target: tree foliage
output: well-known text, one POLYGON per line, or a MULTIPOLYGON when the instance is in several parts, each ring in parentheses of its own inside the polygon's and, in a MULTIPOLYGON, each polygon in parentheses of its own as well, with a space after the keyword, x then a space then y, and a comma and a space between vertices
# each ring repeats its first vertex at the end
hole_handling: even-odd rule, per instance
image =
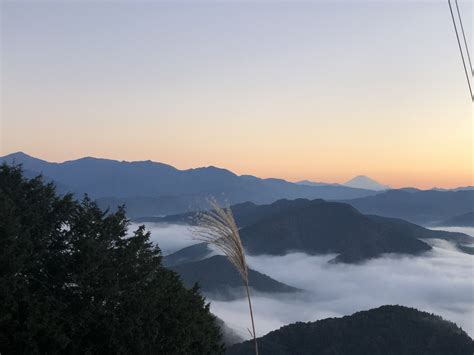
POLYGON ((162 266, 160 249, 150 243, 150 236, 143 226, 128 234, 129 223, 122 208, 113 213, 105 213, 87 197, 78 203, 71 195, 57 196, 53 184, 44 184, 40 177, 29 180, 25 179, 20 168, 3 165, 0 169, 0 353, 120 353, 201 354, 222 352, 220 333, 213 316, 196 288, 186 289, 176 274, 162 266))

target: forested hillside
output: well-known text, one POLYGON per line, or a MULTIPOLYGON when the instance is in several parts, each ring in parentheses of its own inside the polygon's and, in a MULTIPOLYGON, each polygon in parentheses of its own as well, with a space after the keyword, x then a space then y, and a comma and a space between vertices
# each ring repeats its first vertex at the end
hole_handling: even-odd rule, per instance
MULTIPOLYGON (((340 318, 331 318, 313 322, 304 323, 300 322, 283 327, 258 339, 260 355, 301 355, 306 354, 333 355, 401 355, 472 355, 474 351, 474 342, 462 329, 438 316, 403 306, 383 306, 376 309, 360 312, 340 318)), ((234 346, 227 350, 228 355, 242 355, 252 354, 253 342, 248 341, 234 346)))

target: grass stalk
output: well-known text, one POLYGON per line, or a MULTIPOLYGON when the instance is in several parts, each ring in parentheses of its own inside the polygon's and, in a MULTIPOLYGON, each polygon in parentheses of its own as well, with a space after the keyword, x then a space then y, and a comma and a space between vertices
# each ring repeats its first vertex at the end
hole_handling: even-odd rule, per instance
POLYGON ((230 208, 221 208, 215 199, 210 201, 212 209, 205 212, 201 212, 196 215, 197 223, 197 227, 192 230, 194 238, 201 241, 214 246, 223 253, 239 273, 242 279, 244 287, 246 291, 252 327, 252 334, 255 346, 255 353, 258 355, 258 347, 252 306, 249 288, 249 284, 248 269, 244 251, 236 223, 230 208))

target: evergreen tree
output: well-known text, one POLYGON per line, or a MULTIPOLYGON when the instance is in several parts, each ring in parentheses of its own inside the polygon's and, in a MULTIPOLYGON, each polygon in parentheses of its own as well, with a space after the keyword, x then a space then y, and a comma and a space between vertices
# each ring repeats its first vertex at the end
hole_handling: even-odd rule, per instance
POLYGON ((221 335, 214 318, 197 288, 186 289, 176 274, 162 266, 160 249, 150 243, 150 236, 143 226, 128 235, 129 222, 122 207, 115 213, 102 212, 87 196, 82 202, 75 201, 71 195, 57 196, 53 184, 44 184, 41 178, 25 179, 20 168, 3 165, 0 169, 0 353, 76 353, 205 354, 222 352, 221 335))

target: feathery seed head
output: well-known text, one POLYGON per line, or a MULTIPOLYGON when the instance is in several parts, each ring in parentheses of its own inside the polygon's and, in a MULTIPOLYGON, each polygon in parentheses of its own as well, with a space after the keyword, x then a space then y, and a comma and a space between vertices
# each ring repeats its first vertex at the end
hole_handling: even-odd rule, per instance
POLYGON ((248 282, 248 274, 244 250, 241 241, 237 226, 234 219, 231 209, 229 207, 225 208, 220 207, 216 200, 212 199, 209 202, 212 208, 210 211, 201 212, 196 215, 197 227, 191 229, 195 239, 212 245, 222 252, 234 266, 240 274, 244 282, 248 282))

